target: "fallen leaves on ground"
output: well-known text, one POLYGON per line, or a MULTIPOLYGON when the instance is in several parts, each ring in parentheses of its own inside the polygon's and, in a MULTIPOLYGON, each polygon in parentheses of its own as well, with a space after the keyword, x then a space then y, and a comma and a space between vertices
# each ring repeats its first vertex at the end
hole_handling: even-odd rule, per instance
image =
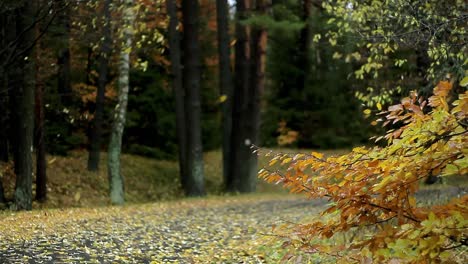
POLYGON ((257 250, 271 231, 273 225, 288 222, 295 222, 306 216, 318 211, 322 203, 318 201, 308 201, 296 196, 283 196, 256 195, 216 198, 196 199, 120 207, 111 207, 88 209, 47 210, 17 213, 0 213, 0 263, 265 263, 265 258, 257 250))

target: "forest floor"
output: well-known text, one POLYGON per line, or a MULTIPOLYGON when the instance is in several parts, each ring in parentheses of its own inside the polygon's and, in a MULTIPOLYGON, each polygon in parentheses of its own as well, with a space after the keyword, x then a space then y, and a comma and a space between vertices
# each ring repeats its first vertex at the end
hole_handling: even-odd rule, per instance
MULTIPOLYGON (((102 155, 102 169, 98 172, 87 172, 86 167, 86 152, 75 151, 66 157, 48 156, 48 199, 46 203, 34 203, 34 211, 27 212, 0 211, 0 263, 212 263, 278 263, 285 251, 281 249, 281 240, 275 239, 273 228, 282 224, 302 222, 317 215, 324 207, 324 201, 308 201, 300 196, 290 195, 278 186, 259 181, 257 187, 260 193, 249 195, 222 195, 220 190, 222 185, 221 156, 219 151, 205 153, 205 173, 208 198, 184 199, 180 188, 177 162, 157 160, 131 155, 122 155, 122 168, 126 183, 126 206, 118 207, 109 206, 107 174, 105 166, 106 154, 102 155)), ((445 184, 423 186, 417 197, 419 202, 438 203, 468 192, 468 182, 466 177, 450 177, 445 184)), ((13 192, 14 180, 11 164, 0 164, 0 175, 10 200, 13 192)), ((260 157, 260 166, 264 166, 269 160, 265 157, 260 157)))
POLYGON ((296 222, 308 216, 316 214, 324 203, 320 201, 308 201, 299 196, 285 195, 255 195, 214 197, 117 207, 53 209, 16 213, 0 213, 0 263, 265 263, 276 257, 262 254, 260 248, 272 238, 272 227, 284 223, 296 222))

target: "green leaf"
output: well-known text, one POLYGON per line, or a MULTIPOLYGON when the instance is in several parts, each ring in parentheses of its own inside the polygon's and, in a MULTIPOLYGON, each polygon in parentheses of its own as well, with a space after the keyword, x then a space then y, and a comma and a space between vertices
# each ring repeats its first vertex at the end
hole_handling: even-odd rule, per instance
POLYGON ((465 76, 460 82, 460 86, 464 87, 468 86, 468 76, 465 76))

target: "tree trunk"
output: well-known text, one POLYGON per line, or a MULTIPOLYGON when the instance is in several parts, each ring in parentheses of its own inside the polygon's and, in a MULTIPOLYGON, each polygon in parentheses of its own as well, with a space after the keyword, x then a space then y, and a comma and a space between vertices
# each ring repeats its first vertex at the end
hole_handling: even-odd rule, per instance
POLYGON ((69 5, 65 3, 66 4, 62 4, 64 9, 59 14, 58 12, 57 21, 59 30, 58 39, 61 45, 58 51, 57 58, 58 74, 57 79, 58 91, 60 95, 61 101, 62 104, 67 107, 70 105, 72 98, 72 94, 70 74, 71 70, 70 59, 70 50, 69 46, 70 30, 70 9, 69 5))
POLYGON ((217 29, 218 45, 219 67, 220 95, 226 99, 222 103, 223 122, 222 123, 223 137, 222 142, 223 164, 223 174, 225 189, 232 185, 232 176, 230 166, 231 145, 230 147, 232 124, 232 108, 233 80, 231 71, 230 52, 229 23, 229 5, 227 0, 217 0, 216 4, 217 10, 217 29))
POLYGON ((182 0, 183 26, 184 30, 183 47, 183 86, 186 93, 186 98, 185 102, 186 110, 186 118, 187 148, 186 159, 187 163, 186 182, 185 191, 188 196, 199 196, 204 195, 203 153, 201 137, 201 113, 200 90, 200 55, 198 34, 199 24, 199 7, 198 0, 182 0))
MULTIPOLYGON (((7 74, 2 62, 0 64, 0 113, 2 113, 0 116, 0 161, 6 162, 9 160, 8 137, 8 106, 8 97, 7 74)), ((0 18, 0 50, 6 48, 7 42, 7 15, 3 14, 0 18)), ((0 204, 6 203, 5 198, 2 178, 0 176, 0 204)), ((3 60, 3 56, 0 56, 1 57, 3 60)))
POLYGON ((16 104, 18 115, 18 120, 16 128, 17 142, 17 156, 15 160, 15 167, 17 168, 16 183, 14 197, 15 205, 17 210, 28 210, 32 209, 32 158, 33 138, 34 116, 34 105, 35 73, 34 58, 31 48, 35 39, 35 33, 31 26, 34 22, 35 16, 34 3, 26 2, 21 8, 16 11, 17 27, 17 32, 23 32, 19 46, 24 55, 20 56, 17 60, 22 77, 18 86, 13 89, 18 89, 17 93, 16 104))
MULTIPOLYGON (((8 134, 8 143, 9 153, 12 154, 13 161, 18 160, 17 128, 19 120, 18 115, 20 114, 16 111, 17 107, 18 89, 17 87, 21 85, 22 75, 21 69, 22 65, 18 60, 13 59, 16 50, 7 50, 7 56, 11 58, 9 67, 4 64, 6 75, 6 81, 8 101, 8 123, 9 123, 7 132, 8 134)), ((16 10, 13 10, 3 17, 7 20, 5 31, 7 43, 13 43, 17 38, 17 14, 16 10)), ((14 170, 15 174, 19 173, 15 162, 14 170)))
POLYGON ((250 146, 252 141, 247 130, 248 120, 250 115, 248 112, 248 93, 250 86, 250 66, 251 62, 250 53, 250 42, 249 31, 247 27, 240 22, 247 17, 248 0, 238 0, 236 3, 236 33, 235 56, 235 86, 233 98, 232 121, 231 150, 231 159, 230 166, 232 174, 232 180, 227 187, 227 191, 242 192, 248 192, 253 191, 251 187, 251 183, 243 181, 247 178, 250 178, 249 174, 251 170, 249 166, 251 162, 245 162, 250 160, 251 153, 250 146))
MULTIPOLYGON (((9 158, 8 137, 8 126, 9 128, 8 119, 8 113, 9 115, 8 106, 8 94, 7 75, 6 70, 3 64, 4 63, 0 63, 0 124, 0 161, 8 162, 9 158)), ((6 49, 7 43, 7 15, 3 14, 0 18, 0 50, 6 49)), ((0 57, 3 61, 4 56, 0 57)), ((0 189, 1 187, 1 181, 0 183, 0 189)))
POLYGON ((108 152, 108 170, 110 185, 110 197, 113 204, 124 204, 124 182, 121 174, 120 161, 122 138, 125 125, 129 88, 130 58, 130 52, 132 45, 133 32, 134 12, 133 14, 134 4, 133 0, 123 0, 123 23, 122 27, 123 35, 122 44, 120 53, 119 70, 119 81, 118 79, 119 90, 118 103, 115 109, 113 128, 111 134, 108 152))
POLYGON ((169 20, 168 33, 170 53, 172 87, 175 100, 176 120, 176 126, 178 142, 180 178, 182 186, 186 189, 187 167, 186 157, 187 149, 187 137, 185 120, 185 109, 184 102, 185 96, 182 81, 181 53, 180 34, 177 28, 179 22, 177 16, 177 0, 166 0, 167 12, 169 16, 169 20))
POLYGON ((44 134, 44 123, 45 118, 44 111, 44 84, 41 78, 40 73, 40 64, 39 62, 41 57, 40 50, 41 52, 40 44, 39 40, 36 45, 37 52, 36 53, 36 73, 35 96, 35 132, 36 160, 36 200, 41 201, 45 201, 47 197, 47 193, 46 182, 47 184, 46 165, 45 141, 44 134))
POLYGON ((111 15, 110 10, 111 0, 105 0, 103 8, 104 23, 103 24, 103 41, 101 44, 101 50, 98 61, 98 73, 99 75, 98 82, 94 120, 94 125, 91 132, 90 139, 90 148, 88 162, 88 171, 96 171, 99 169, 100 155, 102 139, 102 133, 104 109, 105 97, 105 90, 108 79, 109 57, 110 59, 112 42, 111 37, 111 15))
POLYGON ((304 90, 307 84, 307 76, 309 72, 310 68, 309 50, 310 44, 310 17, 312 4, 312 0, 302 0, 302 21, 304 25, 300 31, 298 47, 298 67, 301 71, 298 77, 297 83, 295 85, 298 90, 304 90))
MULTIPOLYGON (((251 60, 252 58, 250 78, 251 83, 248 95, 248 113, 250 113, 249 125, 247 130, 252 144, 257 145, 259 144, 260 121, 261 117, 261 99, 263 94, 265 83, 265 65, 267 41, 267 32, 265 28, 253 27, 251 31, 251 60)), ((256 153, 254 153, 252 148, 250 149, 249 164, 249 172, 242 181, 247 191, 255 191, 258 171, 258 157, 256 153)), ((266 14, 268 6, 268 0, 257 0, 255 8, 258 14, 266 14)))

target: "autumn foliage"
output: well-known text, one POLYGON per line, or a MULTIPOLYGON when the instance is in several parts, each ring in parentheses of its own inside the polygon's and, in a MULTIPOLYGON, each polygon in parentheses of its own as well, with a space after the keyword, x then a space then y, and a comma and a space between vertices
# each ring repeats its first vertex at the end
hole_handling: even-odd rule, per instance
POLYGON ((282 184, 294 193, 304 193, 310 198, 323 198, 329 201, 329 205, 318 218, 307 224, 298 224, 283 237, 285 241, 284 246, 299 249, 304 253, 319 253, 345 263, 434 263, 453 260, 456 250, 465 250, 468 243, 468 195, 465 194, 444 204, 430 206, 425 203, 416 202, 416 194, 421 181, 431 175, 446 177, 457 175, 465 178, 468 174, 468 139, 467 135, 468 95, 467 90, 455 97, 452 89, 453 83, 443 80, 434 89, 434 94, 427 101, 413 93, 399 103, 377 114, 383 117, 377 121, 399 128, 390 130, 383 136, 375 140, 385 139, 388 144, 384 147, 356 147, 348 154, 325 158, 321 153, 301 154, 265 153, 272 157, 268 168, 261 169, 259 176, 269 182, 282 184), (350 238, 342 241, 333 238, 345 234, 351 234, 350 238))

